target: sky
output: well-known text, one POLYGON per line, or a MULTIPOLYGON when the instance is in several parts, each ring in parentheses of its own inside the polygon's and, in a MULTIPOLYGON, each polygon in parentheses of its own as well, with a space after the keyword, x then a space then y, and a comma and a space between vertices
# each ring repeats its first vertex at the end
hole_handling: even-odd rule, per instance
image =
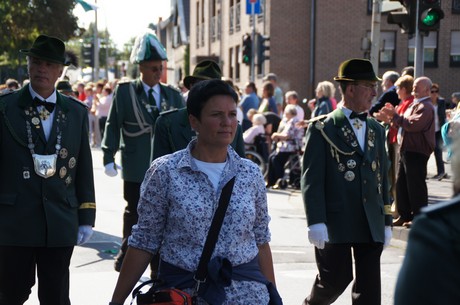
MULTIPOLYGON (((122 49, 124 44, 129 41, 130 38, 134 37, 143 32, 151 22, 156 24, 159 17, 167 18, 170 14, 170 0, 84 0, 87 2, 98 6, 97 14, 98 26, 99 31, 108 30, 111 38, 117 46, 118 49, 122 49)), ((87 29, 90 23, 94 22, 95 18, 95 10, 85 12, 81 5, 77 4, 73 12, 79 18, 78 22, 79 26, 87 29)))

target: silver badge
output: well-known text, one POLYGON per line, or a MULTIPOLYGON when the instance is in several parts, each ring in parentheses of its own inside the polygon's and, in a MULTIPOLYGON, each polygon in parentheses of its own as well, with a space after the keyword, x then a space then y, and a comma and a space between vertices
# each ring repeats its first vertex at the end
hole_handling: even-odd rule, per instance
POLYGON ((346 169, 344 164, 343 163, 339 163, 338 166, 339 173, 340 172, 344 172, 345 170, 346 169))
POLYGON ((66 167, 63 166, 59 171, 59 174, 60 178, 64 178, 67 173, 67 171, 66 167))
POLYGON ((373 171, 376 171, 377 167, 377 165, 375 161, 372 161, 371 167, 373 171))
POLYGON ((34 165, 35 172, 40 176, 44 178, 48 178, 53 176, 55 174, 56 170, 56 164, 57 156, 56 154, 50 155, 43 155, 33 154, 32 157, 33 157, 34 165))
POLYGON ((38 125, 40 123, 40 119, 36 117, 33 117, 31 121, 33 123, 31 124, 38 125))
POLYGON ((69 167, 70 169, 74 168, 76 164, 76 160, 75 157, 71 157, 73 158, 70 158, 69 163, 69 167))
POLYGON ((23 171, 23 179, 30 179, 30 172, 28 170, 24 170, 26 171, 23 171))
POLYGON ((66 148, 62 148, 61 150, 60 148, 59 155, 62 159, 63 159, 67 158, 68 154, 68 152, 66 148))
POLYGON ((356 166, 356 161, 352 159, 351 159, 347 161, 347 167, 350 169, 354 169, 356 166))
POLYGON ((355 174, 351 171, 347 171, 344 176, 345 180, 349 181, 353 181, 355 177, 355 174))
POLYGON ((72 179, 69 175, 65 180, 65 182, 66 186, 70 185, 72 181, 72 179))

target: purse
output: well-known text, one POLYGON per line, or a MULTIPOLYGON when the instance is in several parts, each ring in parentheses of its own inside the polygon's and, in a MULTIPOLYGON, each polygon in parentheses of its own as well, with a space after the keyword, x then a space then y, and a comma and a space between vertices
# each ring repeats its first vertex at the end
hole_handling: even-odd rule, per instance
POLYGON ((206 281, 207 273, 207 266, 213 253, 229 202, 235 180, 234 176, 224 187, 220 196, 218 207, 213 217, 212 221, 199 262, 194 278, 197 283, 193 295, 192 295, 174 287, 160 289, 155 285, 161 282, 160 280, 150 280, 141 284, 133 290, 131 305, 135 298, 137 301, 137 305, 150 305, 154 304, 159 305, 192 305, 196 304, 196 297, 200 283, 204 283, 206 281), (153 283, 153 285, 148 291, 144 293, 140 291, 142 287, 153 283))

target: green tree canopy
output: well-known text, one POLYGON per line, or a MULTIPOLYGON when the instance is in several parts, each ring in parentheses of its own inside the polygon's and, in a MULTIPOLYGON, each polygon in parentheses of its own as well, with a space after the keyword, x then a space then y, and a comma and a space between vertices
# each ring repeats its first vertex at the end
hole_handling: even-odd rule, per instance
POLYGON ((61 39, 65 42, 74 37, 79 37, 84 31, 84 29, 78 28, 77 19, 73 14, 73 10, 75 6, 75 0, 17 0, 13 1, 7 0, 0 0, 0 14, 1 18, 0 29, 0 64, 5 63, 14 66, 19 64, 18 49, 29 48, 37 36, 41 34, 45 34, 57 37, 61 39))

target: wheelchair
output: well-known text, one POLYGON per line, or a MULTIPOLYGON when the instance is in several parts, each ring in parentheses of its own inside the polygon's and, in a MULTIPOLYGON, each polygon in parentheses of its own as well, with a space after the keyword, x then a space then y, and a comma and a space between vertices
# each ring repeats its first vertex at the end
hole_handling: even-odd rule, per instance
POLYGON ((264 177, 265 177, 268 171, 268 154, 269 156, 268 148, 267 135, 263 134, 258 134, 254 140, 254 144, 250 144, 246 143, 245 146, 245 157, 258 165, 264 177))
POLYGON ((303 153, 301 149, 298 149, 295 153, 290 156, 284 167, 284 173, 283 177, 277 180, 277 184, 280 189, 285 189, 289 187, 296 189, 300 189, 301 175, 302 161, 302 157, 303 153))

